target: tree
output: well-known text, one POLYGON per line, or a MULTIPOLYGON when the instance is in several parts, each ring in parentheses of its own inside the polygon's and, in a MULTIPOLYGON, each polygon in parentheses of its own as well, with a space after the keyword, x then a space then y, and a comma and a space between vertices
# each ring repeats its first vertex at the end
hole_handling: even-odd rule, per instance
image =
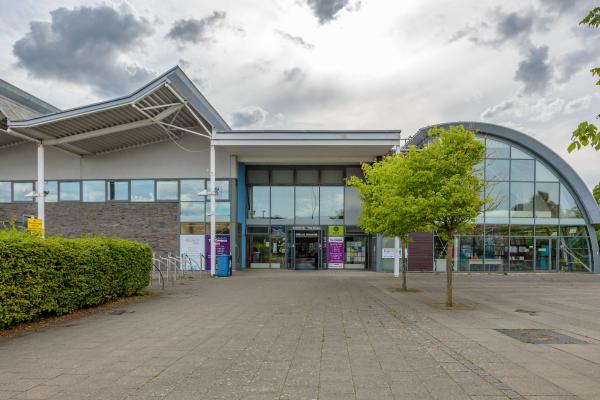
POLYGON ((593 195, 597 203, 600 205, 600 183, 599 183, 594 187, 593 191, 593 195))
MULTIPOLYGON (((579 124, 577 129, 572 134, 571 143, 568 147, 568 152, 571 152, 576 149, 580 149, 582 147, 589 146, 598 151, 600 151, 600 132, 597 126, 591 123, 584 121, 579 124)), ((600 27, 600 7, 594 7, 584 19, 580 21, 580 25, 587 25, 594 28, 600 27)), ((600 77, 600 67, 596 67, 591 69, 592 76, 600 77)), ((600 79, 596 83, 596 85, 600 86, 600 79)), ((600 119, 600 114, 596 117, 600 119)))
POLYGON ((362 203, 362 209, 359 219, 359 225, 366 233, 381 233, 387 236, 401 237, 403 247, 402 256, 402 290, 407 291, 407 276, 406 249, 409 239, 409 233, 421 230, 421 212, 411 200, 415 182, 411 169, 412 161, 418 153, 414 147, 406 153, 401 153, 388 156, 381 161, 373 164, 363 164, 364 179, 353 177, 347 181, 348 185, 357 187, 362 203))
POLYGON ((418 208, 422 214, 421 218, 422 224, 437 232, 442 239, 447 241, 446 269, 447 275, 446 307, 453 307, 453 243, 454 237, 468 230, 487 201, 481 197, 484 181, 476 171, 476 167, 481 163, 485 153, 485 145, 476 139, 475 132, 466 130, 463 126, 451 126, 448 130, 441 128, 431 128, 428 133, 432 140, 421 149, 412 160, 410 168, 413 180, 420 183, 411 187, 414 207, 418 208))

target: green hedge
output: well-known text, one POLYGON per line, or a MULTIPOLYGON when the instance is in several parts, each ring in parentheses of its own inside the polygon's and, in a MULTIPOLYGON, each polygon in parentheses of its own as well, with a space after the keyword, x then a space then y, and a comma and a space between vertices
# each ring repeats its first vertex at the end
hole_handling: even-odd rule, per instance
POLYGON ((37 235, 26 232, 10 231, 0 231, 0 328, 7 328, 21 322, 30 321, 45 315, 61 315, 83 307, 96 305, 109 300, 140 293, 149 283, 152 264, 152 254, 149 246, 136 242, 116 238, 98 237, 86 237, 74 239, 68 239, 61 237, 49 237, 43 240, 37 235))

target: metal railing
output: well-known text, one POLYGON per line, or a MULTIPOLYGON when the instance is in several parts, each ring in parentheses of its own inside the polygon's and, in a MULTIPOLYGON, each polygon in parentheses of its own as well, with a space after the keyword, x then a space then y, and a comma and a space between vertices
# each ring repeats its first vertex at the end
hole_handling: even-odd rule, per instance
POLYGON ((183 280, 187 275, 195 274, 202 277, 203 265, 207 264, 204 254, 198 254, 193 257, 185 253, 178 256, 173 255, 169 253, 162 255, 155 253, 152 260, 153 267, 151 273, 151 285, 156 282, 163 290, 165 287, 165 283, 174 285, 177 280, 183 280))

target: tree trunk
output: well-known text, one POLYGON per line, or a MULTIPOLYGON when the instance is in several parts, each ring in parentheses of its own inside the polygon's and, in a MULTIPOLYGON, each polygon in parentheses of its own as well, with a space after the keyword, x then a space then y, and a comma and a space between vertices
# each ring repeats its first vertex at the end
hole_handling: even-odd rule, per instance
POLYGON ((402 256, 402 290, 405 291, 407 290, 407 272, 406 257, 406 253, 405 248, 407 248, 407 243, 406 238, 402 238, 401 240, 402 256))
POLYGON ((447 246, 446 267, 447 277, 446 300, 446 307, 453 307, 453 243, 454 239, 452 235, 449 235, 449 239, 447 241, 447 246))

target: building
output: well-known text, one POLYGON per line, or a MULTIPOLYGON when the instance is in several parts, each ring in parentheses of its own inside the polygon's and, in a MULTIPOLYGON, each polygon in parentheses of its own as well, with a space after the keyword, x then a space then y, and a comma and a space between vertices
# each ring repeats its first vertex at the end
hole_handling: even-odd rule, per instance
MULTIPOLYGON (((393 239, 364 234, 358 226, 360 201, 354 188, 344 186, 345 177, 361 174, 360 163, 373 161, 400 145, 421 145, 427 141, 426 128, 418 132, 408 144, 400 140, 400 130, 348 131, 267 131, 233 130, 177 66, 130 95, 104 102, 62 111, 0 80, 0 222, 21 224, 38 210, 35 198, 37 178, 43 177, 47 194, 44 199, 46 233, 73 236, 88 234, 114 235, 146 242, 158 253, 186 253, 199 264, 207 264, 210 204, 208 200, 211 140, 215 148, 216 197, 216 253, 231 253, 236 268, 329 268, 391 270, 393 261, 393 239)), ((487 157, 483 168, 490 192, 499 204, 479 217, 477 230, 473 235, 457 238, 457 267, 462 271, 600 271, 600 258, 593 224, 600 224, 600 211, 582 180, 560 157, 531 137, 507 128, 487 124, 458 122, 478 131, 487 146, 487 157)), ((432 233, 415 233, 408 252, 410 270, 444 270, 443 245, 432 233)))

